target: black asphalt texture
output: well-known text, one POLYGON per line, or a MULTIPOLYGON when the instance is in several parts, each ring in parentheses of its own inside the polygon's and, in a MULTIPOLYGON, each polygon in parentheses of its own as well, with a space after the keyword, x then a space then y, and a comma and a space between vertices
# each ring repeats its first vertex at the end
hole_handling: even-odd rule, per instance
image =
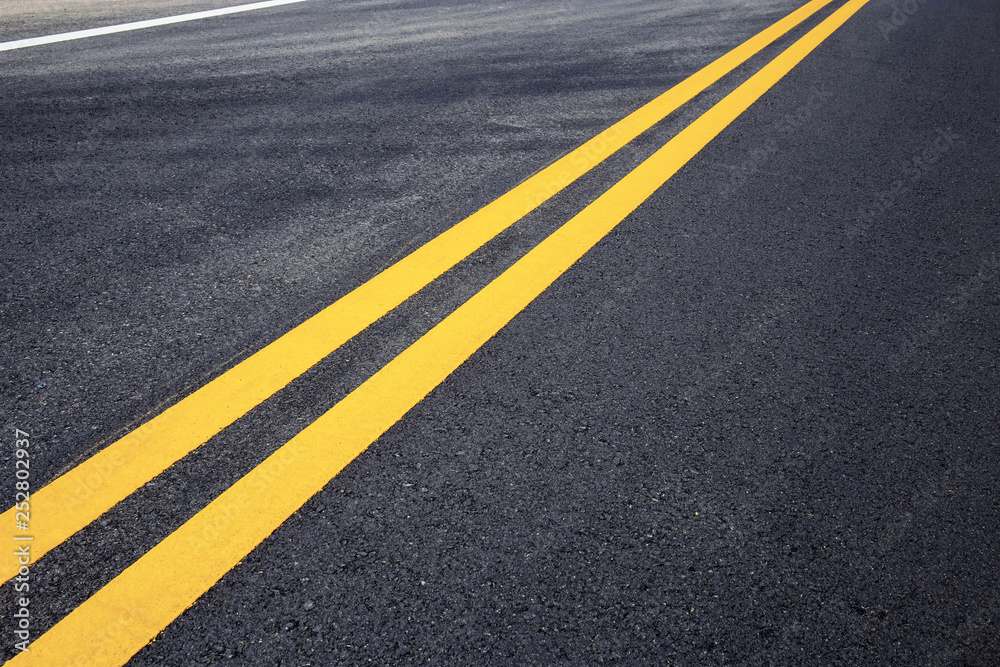
MULTIPOLYGON (((1000 665, 1000 423, 1000 52, 1000 7, 990 0, 872 1, 812 54, 128 664, 353 665, 1000 665)), ((300 5, 0 53, 0 221, 3 497, 14 504, 13 428, 32 434, 31 484, 40 487, 804 2, 800 1, 604 0, 411 1, 311 0, 300 5)), ((358 385, 822 18, 830 8, 711 88, 32 567, 32 632, 36 638, 358 385)), ((227 2, 47 2, 14 4, 0 28, 0 41, 224 6, 227 2)), ((0 593, 3 657, 13 656, 13 587, 0 593)))

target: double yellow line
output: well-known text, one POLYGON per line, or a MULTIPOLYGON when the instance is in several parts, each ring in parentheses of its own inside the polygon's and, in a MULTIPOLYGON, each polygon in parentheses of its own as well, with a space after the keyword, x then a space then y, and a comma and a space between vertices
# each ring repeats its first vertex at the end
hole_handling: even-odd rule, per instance
MULTIPOLYGON (((455 311, 34 642, 29 653, 21 653, 9 664, 80 665, 121 665, 143 647, 450 374, 788 72, 869 0, 849 0, 675 137, 455 311)), ((32 550, 36 560, 277 391, 511 225, 733 69, 832 1, 813 0, 725 55, 419 249, 241 363, 39 491, 31 500, 36 532, 32 550)), ((6 580, 16 574, 16 562, 5 565, 6 580)), ((11 509, 0 520, 14 525, 11 509)))

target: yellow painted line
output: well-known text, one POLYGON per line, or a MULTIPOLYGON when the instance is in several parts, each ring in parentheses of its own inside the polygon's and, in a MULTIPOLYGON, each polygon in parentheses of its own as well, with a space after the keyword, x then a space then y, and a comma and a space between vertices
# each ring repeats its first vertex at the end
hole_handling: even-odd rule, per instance
POLYGON ((410 410, 653 193, 715 137, 869 0, 849 1, 693 123, 360 386, 52 628, 8 664, 107 667, 123 665, 265 539, 347 465, 410 410))
MULTIPOLYGON (((33 537, 32 558, 34 562, 295 379, 329 354, 646 130, 823 7, 832 0, 813 0, 710 64, 420 248, 242 362, 36 492, 31 499, 33 537)), ((0 559, 0 583, 16 576, 19 563, 9 554, 0 559)), ((0 526, 15 526, 14 508, 0 515, 0 526)))

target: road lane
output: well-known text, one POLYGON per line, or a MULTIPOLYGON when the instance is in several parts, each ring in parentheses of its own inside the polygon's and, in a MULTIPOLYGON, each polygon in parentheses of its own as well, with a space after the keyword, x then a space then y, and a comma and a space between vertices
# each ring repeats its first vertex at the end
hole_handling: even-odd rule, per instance
POLYGON ((844 5, 705 114, 417 342, 188 522, 32 645, 32 655, 22 654, 9 664, 122 665, 219 580, 365 449, 403 416, 683 166, 710 141, 865 4, 868 0, 855 0, 844 5), (113 641, 94 642, 90 651, 83 649, 92 638, 99 637, 108 619, 124 619, 113 641))
MULTIPOLYGON (((44 519, 36 523, 33 550, 35 561, 239 418, 465 258, 735 68, 825 6, 830 0, 814 0, 782 19, 534 175, 504 195, 451 228, 283 336, 37 492, 33 501, 36 513, 44 519)), ((18 571, 18 561, 11 556, 3 573, 8 580, 18 571)), ((15 508, 0 515, 0 523, 13 524, 15 508)))
MULTIPOLYGON (((138 656, 134 664, 234 661, 249 664, 364 662, 575 663, 582 657, 625 662, 993 663, 996 654, 993 472, 995 468, 995 246, 996 78, 988 39, 996 14, 986 3, 924 9, 884 36, 878 22, 892 17, 893 5, 875 1, 700 154, 695 160, 347 469, 138 656)), ((480 262, 493 265, 498 254, 489 247, 363 337, 192 457, 165 473, 166 479, 115 509, 33 569, 37 629, 44 629, 106 582, 180 522, 242 474, 231 461, 293 436, 289 415, 318 416, 356 381, 394 346, 394 329, 409 319, 434 324, 442 295, 475 293, 480 262)), ((622 159, 524 222, 563 217, 630 169, 622 159)), ((48 384, 17 404, 17 417, 45 424, 46 402, 64 410, 66 374, 49 365, 48 384)), ((70 435, 57 445, 42 439, 41 475, 95 441, 70 435)), ((149 377, 200 377, 176 357, 149 377)), ((498 238, 513 259, 536 242, 530 235, 498 238)), ((109 412, 103 428, 134 409, 93 398, 109 412)), ((190 356, 225 358, 220 349, 192 348, 190 356)), ((105 637, 117 636, 123 619, 109 621, 105 637)), ((651 76, 652 63, 621 82, 651 76)), ((80 347, 82 363, 91 355, 109 348, 80 347)), ((552 113, 550 95, 530 100, 552 113)), ((116 321, 135 326, 134 311, 116 321)))
MULTIPOLYGON (((601 83, 590 93, 534 97, 521 90, 533 84, 519 54, 533 51, 548 31, 541 16, 591 35, 613 10, 588 6, 571 15, 555 6, 521 7, 517 17, 535 23, 524 43, 509 40, 509 54, 490 41, 491 81, 503 82, 515 103, 489 108, 498 93, 477 97, 484 85, 463 73, 447 78, 448 54, 423 53, 430 79, 415 78, 410 55, 424 37, 439 29, 440 12, 428 10, 394 14, 410 22, 387 21, 387 38, 371 32, 371 12, 344 3, 319 7, 296 6, 286 21, 299 28, 322 24, 322 32, 304 32, 305 51, 321 63, 312 69, 273 36, 278 18, 270 13, 199 24, 197 30, 169 27, 169 39, 141 40, 142 51, 132 51, 139 34, 106 36, 98 49, 83 41, 12 53, 8 82, 23 94, 6 98, 7 127, 3 165, 7 185, 10 244, 42 261, 22 265, 9 289, 11 340, 17 340, 17 366, 10 369, 18 378, 39 377, 17 400, 42 400, 71 415, 64 437, 40 476, 46 480, 133 420, 218 375, 217 366, 255 350, 350 291, 422 241, 446 229, 793 9, 783 6, 725 34, 728 41, 706 56, 699 25, 679 22, 671 40, 688 45, 661 57, 677 61, 659 80, 648 78, 626 95, 601 83), (87 370, 92 398, 60 392, 81 380, 44 351, 51 348, 60 354, 87 348, 103 362, 87 370), (288 67, 306 75, 304 92, 279 73, 288 67), (359 141, 381 127, 393 133, 374 142, 359 141), (246 53, 218 35, 235 30, 246 53), (380 57, 384 66, 373 78, 365 60, 380 57), (66 141, 49 141, 52 127, 66 130, 66 141), (43 192, 51 193, 52 209, 36 206, 43 192), (551 120, 561 108, 566 120, 558 129, 551 120), (415 91, 440 90, 425 103, 415 91), (474 130, 484 127, 496 130, 482 141, 474 130), (48 378, 45 398, 33 386, 48 378), (129 314, 117 323, 111 313, 123 309, 129 314), (466 87, 446 88, 453 79, 466 87), (367 48, 355 35, 366 33, 367 48)), ((449 18, 462 29, 501 30, 496 11, 465 8, 449 18)), ((676 23, 684 11, 660 8, 652 16, 676 23)), ((457 61, 474 63, 476 50, 461 42, 457 61)), ((566 41, 565 50, 579 52, 582 39, 566 41)), ((619 75, 619 64, 608 60, 610 78, 619 75)), ((562 52, 554 52, 548 67, 558 68, 562 52)), ((562 80, 578 87, 583 75, 562 80)))

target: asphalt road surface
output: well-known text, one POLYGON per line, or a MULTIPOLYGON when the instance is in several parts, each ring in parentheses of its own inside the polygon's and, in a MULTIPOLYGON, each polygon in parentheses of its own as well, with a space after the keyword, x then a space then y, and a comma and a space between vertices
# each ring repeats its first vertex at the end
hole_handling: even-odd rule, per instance
MULTIPOLYGON (((401 280, 410 291, 267 394, 142 479, 129 462, 79 474, 143 434, 142 457, 153 457, 196 431, 195 420, 151 428, 171 405, 196 405, 213 417, 229 408, 203 398, 206 385, 343 298, 562 157, 802 6, 806 0, 506 0, 309 0, 228 15, 0 52, 1 424, 0 489, 7 509, 30 487, 29 522, 0 526, 11 551, 30 546, 29 566, 1 589, 2 655, 17 664, 470 665, 1000 665, 1000 366, 1000 6, 989 0, 832 1, 781 35, 568 185, 539 198, 540 205, 435 280, 401 280), (619 202, 634 195, 639 205, 576 262, 476 342, 444 333, 411 374, 392 373, 465 308, 471 328, 499 312, 487 286, 595 200, 619 202), (854 9, 733 120, 708 133, 714 114, 846 9, 854 9), (293 444, 311 438, 320 448, 288 461, 194 540, 184 531, 293 444), (708 142, 671 176, 645 160, 701 135, 708 142), (327 454, 371 421, 374 433, 326 475, 327 454), (74 526, 71 513, 117 483, 121 497, 74 526), (61 504, 44 496, 50 481, 73 478, 82 492, 61 504), (351 404, 373 377, 386 379, 380 395, 351 404), (639 173, 654 181, 650 197, 636 195, 639 173), (410 391, 414 402, 391 417, 393 401, 410 391), (270 529, 269 511, 299 494, 270 529), (58 523, 68 532, 39 554, 58 523), (323 420, 356 404, 348 422, 323 420)), ((219 1, 48 0, 0 5, 0 43, 225 7, 219 1)), ((551 268, 548 259, 507 282, 515 292, 551 268)))

